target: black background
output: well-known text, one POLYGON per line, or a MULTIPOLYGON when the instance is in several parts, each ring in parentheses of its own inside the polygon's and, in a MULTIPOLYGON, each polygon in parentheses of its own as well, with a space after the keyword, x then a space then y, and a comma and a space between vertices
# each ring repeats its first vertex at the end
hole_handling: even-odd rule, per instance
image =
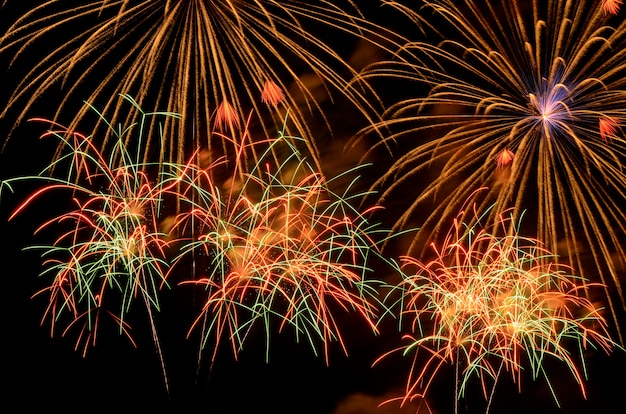
MULTIPOLYGON (((184 289, 175 289, 163 294, 163 310, 157 319, 170 386, 170 394, 166 393, 158 359, 148 331, 135 330, 136 348, 112 329, 102 333, 97 346, 84 357, 74 349, 74 337, 49 336, 49 325, 39 325, 46 303, 45 297, 31 297, 46 284, 38 278, 41 261, 36 252, 23 251, 23 247, 35 244, 47 235, 32 235, 42 217, 60 207, 52 197, 9 222, 6 217, 34 187, 26 183, 13 194, 3 191, 0 202, 1 272, 0 292, 2 336, 0 404, 3 412, 33 412, 40 409, 59 410, 66 412, 101 412, 106 410, 152 412, 251 413, 333 413, 337 414, 414 412, 425 409, 409 403, 403 410, 396 403, 377 408, 377 403, 401 393, 407 370, 406 362, 392 358, 372 368, 371 363, 399 339, 392 326, 384 326, 379 336, 352 322, 348 316, 342 318, 350 356, 344 355, 337 344, 331 344, 330 364, 312 353, 307 344, 296 344, 290 332, 272 337, 270 360, 266 364, 263 336, 253 337, 236 362, 227 346, 221 348, 213 365, 206 353, 198 367, 198 337, 185 338, 194 310, 190 303, 192 294, 184 289)), ((588 398, 584 399, 570 374, 561 366, 548 367, 563 408, 557 408, 544 382, 523 378, 521 395, 515 385, 505 378, 498 387, 492 413, 595 413, 618 414, 626 411, 622 398, 626 388, 626 354, 617 350, 613 355, 588 352, 588 398)), ((36 173, 50 161, 53 145, 39 139, 46 126, 36 123, 23 123, 15 129, 0 156, 0 179, 36 173)), ((452 413, 454 374, 451 369, 439 376, 432 395, 431 407, 434 413, 452 413)), ((21 72, 41 58, 34 55, 8 70, 8 55, 0 55, 0 105, 7 101, 11 88, 21 72)), ((30 112, 33 116, 52 117, 57 91, 51 91, 34 104, 30 112)), ((11 1, 0 10, 0 27, 3 31, 27 6, 11 1)), ((485 405, 478 388, 472 388, 461 408, 462 413, 481 412, 485 405)), ((10 112, 0 123, 0 136, 6 136, 13 126, 10 112)))

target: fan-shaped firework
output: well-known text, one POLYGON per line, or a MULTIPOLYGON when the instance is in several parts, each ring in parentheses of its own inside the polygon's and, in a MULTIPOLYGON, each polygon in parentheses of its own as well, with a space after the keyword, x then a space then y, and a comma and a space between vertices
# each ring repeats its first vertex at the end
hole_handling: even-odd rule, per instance
POLYGON ((586 297, 580 278, 570 275, 565 267, 552 262, 556 258, 535 240, 521 237, 518 225, 511 216, 502 216, 501 221, 490 228, 483 226, 476 211, 469 210, 460 214, 441 246, 431 243, 434 258, 426 263, 408 256, 403 259, 404 278, 398 286, 401 321, 411 330, 404 338, 408 343, 393 351, 414 355, 402 402, 426 394, 443 365, 454 364, 456 369, 456 399, 464 397, 467 382, 472 378, 480 379, 485 398, 490 400, 503 372, 509 372, 521 391, 522 371, 527 368, 534 379, 544 377, 557 402, 545 365, 551 358, 564 363, 585 396, 585 353, 591 348, 599 348, 608 353, 615 346, 606 329, 606 323, 599 310, 586 297), (465 223, 461 219, 474 215, 474 221, 465 223), (570 346, 579 351, 571 353, 570 346), (503 236, 493 235, 504 232, 503 236))
POLYGON ((10 188, 18 182, 37 180, 46 182, 45 186, 35 192, 22 203, 12 215, 17 215, 51 192, 69 195, 67 210, 44 222, 37 230, 59 230, 60 234, 51 245, 34 246, 29 248, 43 251, 42 256, 45 260, 41 277, 53 277, 50 285, 36 294, 49 294, 49 302, 43 318, 50 321, 53 335, 59 323, 70 319, 62 334, 74 328, 78 330, 77 349, 82 343, 84 355, 90 345, 94 345, 104 317, 111 317, 122 332, 132 341, 127 316, 137 298, 142 301, 149 317, 150 329, 165 373, 153 312, 160 309, 159 292, 166 283, 165 276, 169 267, 167 259, 167 234, 161 229, 162 205, 167 196, 175 196, 184 172, 184 167, 143 164, 137 161, 141 153, 145 130, 144 125, 149 117, 161 115, 174 116, 168 113, 142 114, 140 121, 124 130, 116 129, 110 131, 118 138, 112 155, 106 158, 94 145, 91 138, 52 123, 52 129, 44 136, 54 136, 60 140, 65 151, 38 176, 16 178, 3 181, 2 186, 10 188), (138 143, 135 152, 123 144, 130 134, 138 143), (68 172, 64 178, 54 177, 60 172, 68 172))
MULTIPOLYGON (((357 102, 357 91, 346 86, 355 72, 337 50, 333 49, 323 38, 328 32, 379 43, 396 36, 366 21, 351 0, 343 7, 332 1, 305 2, 264 0, 260 1, 179 1, 161 0, 157 1, 101 0, 78 6, 60 5, 58 1, 47 1, 22 16, 0 40, 0 53, 11 54, 15 60, 57 37, 61 42, 25 74, 12 94, 8 108, 20 105, 23 109, 16 122, 24 117, 34 102, 55 85, 64 84, 64 94, 59 110, 67 106, 77 95, 102 109, 113 124, 133 122, 137 115, 109 97, 118 93, 132 95, 143 109, 164 108, 183 115, 184 123, 165 121, 163 142, 150 141, 147 146, 166 160, 184 163, 191 152, 206 147, 222 153, 221 143, 211 138, 215 125, 225 123, 217 109, 231 108, 238 114, 253 110, 259 114, 268 114, 268 106, 273 117, 263 126, 271 128, 285 116, 275 107, 282 102, 291 110, 291 120, 302 134, 309 130, 303 120, 307 110, 320 111, 321 94, 332 91, 343 94, 365 113, 367 109, 357 102), (306 80, 304 74, 313 74, 314 80, 306 80)), ((317 156, 313 142, 308 140, 309 150, 317 156)), ((84 110, 75 117, 76 122, 87 114, 84 110)))
MULTIPOLYGON (((518 1, 428 0, 418 13, 402 7, 425 27, 437 24, 429 38, 440 40, 408 43, 397 55, 397 61, 380 63, 369 68, 366 77, 385 78, 395 82, 414 80, 431 91, 427 96, 410 97, 391 106, 382 125, 391 128, 390 136, 381 144, 392 148, 396 143, 406 150, 376 184, 382 190, 381 199, 388 202, 401 193, 405 196, 408 187, 419 188, 419 176, 424 173, 437 178, 424 184, 398 220, 395 229, 401 228, 421 214, 427 214, 425 222, 411 223, 424 229, 439 230, 442 217, 452 217, 460 200, 464 200, 480 186, 491 187, 483 205, 514 206, 537 215, 537 237, 582 274, 602 282, 615 321, 623 316, 624 300, 620 279, 625 263, 626 252, 622 241, 626 234, 626 176, 622 167, 626 157, 626 142, 621 125, 626 117, 626 22, 606 16, 599 2, 582 0, 518 1)), ((416 253, 424 244, 422 239, 415 239, 412 248, 416 253)), ((501 212, 496 207, 489 215, 497 221, 501 212)))
MULTIPOLYGON (((194 326, 200 328, 203 348, 212 337, 215 341, 214 353, 221 341, 229 337, 235 356, 241 350, 247 336, 259 324, 265 331, 268 353, 270 336, 291 327, 298 341, 302 338, 309 343, 316 354, 320 342, 328 359, 328 343, 337 340, 346 351, 336 312, 350 311, 364 319, 366 325, 376 331, 376 281, 367 278, 371 258, 377 255, 377 245, 373 237, 377 230, 349 202, 361 194, 351 195, 351 184, 342 194, 331 191, 332 181, 328 182, 303 159, 294 145, 295 140, 282 134, 278 139, 272 140, 254 168, 242 175, 236 174, 223 185, 216 185, 209 170, 198 171, 196 186, 197 197, 194 208, 179 215, 174 228, 180 234, 196 234, 184 244, 176 263, 184 263, 191 255, 195 255, 199 270, 195 279, 187 282, 204 287, 207 295, 203 309, 194 326), (269 161, 273 152, 282 153, 282 161, 277 168, 269 161)), ((242 151, 250 150, 250 145, 240 143, 242 151)))
POLYGON ((605 13, 616 15, 619 13, 620 8, 624 1, 620 0, 602 0, 602 7, 605 13))

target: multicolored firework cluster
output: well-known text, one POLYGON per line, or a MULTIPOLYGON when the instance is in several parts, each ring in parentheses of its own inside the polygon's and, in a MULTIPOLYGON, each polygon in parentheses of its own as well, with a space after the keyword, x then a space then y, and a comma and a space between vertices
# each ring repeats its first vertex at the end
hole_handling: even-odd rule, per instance
POLYGON ((1 184, 8 191, 20 181, 42 181, 46 184, 25 200, 10 217, 22 214, 47 192, 64 192, 72 197, 69 210, 43 223, 38 231, 56 226, 61 234, 52 245, 30 247, 41 251, 44 259, 42 277, 52 277, 52 283, 38 294, 49 294, 49 305, 43 317, 51 322, 52 332, 63 319, 68 320, 64 333, 73 328, 79 329, 77 347, 82 343, 84 353, 95 343, 102 317, 109 316, 132 341, 126 318, 135 299, 140 298, 146 309, 153 338, 161 359, 160 342, 153 315, 160 310, 159 291, 168 287, 172 272, 190 276, 179 284, 193 284, 207 293, 197 320, 189 325, 202 331, 202 347, 206 347, 211 335, 215 339, 214 356, 220 341, 229 339, 236 356, 249 333, 259 322, 265 326, 268 348, 270 335, 291 327, 298 341, 303 338, 310 343, 315 354, 320 341, 328 357, 327 345, 334 340, 339 341, 347 353, 334 313, 339 309, 359 315, 372 330, 376 330, 376 295, 378 282, 368 277, 370 259, 379 254, 376 235, 379 231, 349 201, 360 196, 347 187, 341 195, 332 191, 332 180, 328 181, 301 156, 294 144, 297 139, 282 134, 275 140, 247 143, 247 132, 240 135, 235 159, 220 159, 204 167, 193 161, 183 164, 142 162, 148 118, 176 116, 168 113, 143 113, 131 97, 124 97, 142 116, 137 123, 123 129, 110 131, 117 139, 113 153, 107 157, 92 143, 93 137, 73 132, 56 124, 46 135, 58 138, 66 149, 38 176, 7 179, 1 184), (245 164, 246 155, 265 143, 266 149, 249 169, 245 164), (197 272, 176 271, 192 260, 197 272), (285 155, 277 165, 273 157, 274 149, 285 155), (59 170, 67 174, 61 178, 54 177, 59 170))
MULTIPOLYGON (((553 391, 545 364, 551 358, 565 364, 584 395, 584 352, 591 348, 609 352, 614 346, 599 310, 586 298, 579 278, 569 274, 567 269, 557 263, 555 257, 535 240, 519 235, 519 225, 509 216, 502 217, 496 228, 485 228, 480 221, 489 213, 470 210, 476 217, 471 224, 455 220, 442 245, 431 244, 435 256, 431 261, 423 262, 412 257, 402 257, 403 279, 395 288, 399 290, 397 304, 400 321, 408 325, 409 333, 404 337, 406 344, 391 352, 413 353, 414 357, 402 402, 426 395, 441 367, 449 363, 454 364, 457 402, 465 394, 468 381, 475 377, 479 379, 485 397, 490 403, 497 383, 504 372, 508 372, 521 391, 522 372, 527 367, 533 379, 542 376, 553 391), (576 356, 571 353, 572 347, 580 353, 576 356)), ((458 217, 468 217, 463 210, 458 217)))
MULTIPOLYGON (((365 218, 369 211, 359 212, 350 202, 350 197, 361 197, 347 187, 341 195, 332 191, 332 184, 310 166, 293 145, 296 139, 282 134, 270 142, 266 150, 248 171, 233 175, 221 186, 215 185, 211 169, 193 168, 194 176, 185 181, 195 190, 188 204, 192 207, 177 214, 172 230, 180 234, 181 248, 173 263, 189 263, 188 256, 203 257, 200 277, 187 282, 204 288, 208 295, 200 315, 193 326, 201 326, 203 344, 214 334, 216 342, 230 337, 235 355, 241 350, 250 330, 258 323, 264 325, 268 348, 273 323, 278 324, 278 332, 290 326, 298 339, 305 338, 316 351, 316 338, 320 340, 328 358, 327 345, 335 339, 346 349, 332 309, 351 310, 361 317, 372 330, 376 331, 376 281, 370 279, 369 260, 379 254, 376 234, 380 232, 365 218), (275 149, 284 156, 278 165, 273 164, 271 156, 275 149)), ((235 171, 240 170, 242 160, 236 159, 235 171)), ((254 144, 242 144, 241 153, 254 144)))
POLYGON ((52 239, 26 248, 41 253, 39 297, 47 298, 42 323, 49 324, 51 334, 74 335, 83 356, 112 327, 137 347, 131 328, 143 313, 169 393, 167 359, 157 315, 164 314, 163 292, 191 288, 198 299, 193 317, 186 321, 188 337, 198 336, 201 356, 208 351, 212 364, 224 343, 236 359, 254 338, 263 343, 268 362, 273 337, 289 333, 330 364, 332 344, 348 355, 350 330, 359 322, 373 337, 385 338, 388 317, 398 320, 389 338, 404 337, 373 363, 378 367, 400 354, 407 379, 399 403, 428 398, 444 377, 445 365, 454 369, 454 413, 475 380, 490 412, 497 384, 508 378, 522 393, 522 381, 542 379, 558 406, 559 400, 549 372, 553 362, 562 363, 585 398, 586 360, 591 351, 622 350, 626 303, 621 286, 626 265, 626 175, 623 168, 626 157, 626 26, 620 0, 467 0, 381 1, 375 6, 354 1, 102 1, 72 7, 47 0, 10 22, 0 35, 0 57, 22 70, 0 113, 0 120, 11 118, 10 141, 27 118, 49 126, 42 137, 59 141, 43 171, 0 180, 1 203, 24 182, 38 187, 15 207, 8 220, 24 215, 52 196, 57 206, 37 223, 36 233, 52 239), (321 137, 334 132, 338 112, 358 125, 351 137, 333 137, 346 146, 336 154, 321 137), (59 100, 48 118, 30 118, 42 98, 59 100), (44 45, 48 53, 33 64, 29 56, 44 45), (368 56, 348 55, 347 49, 367 50, 368 56), (77 96, 89 103, 71 112, 77 96), (379 9, 392 14, 392 22, 384 21, 379 9), (83 28, 67 40, 64 34, 83 28))

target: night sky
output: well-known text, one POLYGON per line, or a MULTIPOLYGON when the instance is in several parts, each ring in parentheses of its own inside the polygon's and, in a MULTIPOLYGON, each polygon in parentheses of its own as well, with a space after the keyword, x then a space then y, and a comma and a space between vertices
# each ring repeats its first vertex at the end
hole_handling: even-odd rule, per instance
MULTIPOLYGON (((117 332, 115 325, 102 326, 97 346, 90 349, 85 357, 74 349, 75 331, 62 338, 59 331, 51 338, 48 322, 40 324, 47 303, 45 296, 31 297, 46 284, 40 277, 41 259, 37 251, 25 251, 24 247, 50 242, 51 233, 32 235, 43 218, 64 208, 55 197, 45 197, 11 221, 6 220, 19 203, 37 187, 37 183, 24 182, 13 193, 3 192, 0 201, 1 262, 3 266, 1 291, 2 352, 0 404, 4 413, 31 412, 43 409, 68 413, 116 411, 214 413, 390 414, 428 412, 416 402, 409 403, 402 409, 396 402, 377 408, 382 401, 402 394, 408 366, 401 358, 393 357, 372 368, 372 363, 399 341, 394 322, 381 325, 381 334, 376 336, 360 321, 354 321, 349 314, 338 313, 349 353, 347 357, 336 342, 330 344, 329 365, 322 356, 315 356, 306 342, 297 344, 291 331, 272 336, 269 362, 265 361, 264 332, 254 332, 236 361, 226 341, 217 352, 215 362, 211 364, 210 353, 205 352, 198 364, 198 335, 193 333, 187 340, 189 323, 196 315, 197 303, 192 291, 184 286, 163 292, 161 313, 156 316, 170 387, 168 396, 150 332, 145 325, 145 310, 138 306, 130 317, 137 348, 117 332)), ((626 352, 615 350, 612 355, 595 352, 586 353, 588 366, 587 400, 581 396, 577 385, 564 366, 548 366, 562 408, 557 408, 544 382, 523 374, 521 394, 506 375, 497 387, 492 413, 553 413, 576 414, 589 413, 618 414, 626 411, 623 394, 626 389, 626 352)), ((0 179, 37 173, 50 162, 55 145, 39 138, 46 126, 35 122, 25 122, 12 129, 16 109, 0 120, 0 137, 12 132, 0 156, 0 179)), ((435 414, 453 413, 454 372, 451 366, 438 376, 430 398, 430 407, 435 414)), ((0 54, 0 102, 4 104, 21 72, 45 55, 45 50, 37 50, 38 55, 23 59, 9 69, 8 54, 0 54)), ((52 88, 30 108, 30 116, 53 117, 56 97, 63 91, 52 88)), ((344 119, 339 99, 330 119, 340 125, 332 149, 338 149, 357 121, 344 119)), ((485 408, 478 384, 472 384, 460 408, 461 413, 478 413, 485 408)), ((24 6, 9 3, 0 9, 0 30, 4 31, 24 6)), ((353 158, 333 155, 330 149, 324 161, 328 170, 336 170, 353 158)), ((356 53, 356 45, 342 46, 346 54, 356 53)), ((399 209, 403 200, 396 200, 399 209)))

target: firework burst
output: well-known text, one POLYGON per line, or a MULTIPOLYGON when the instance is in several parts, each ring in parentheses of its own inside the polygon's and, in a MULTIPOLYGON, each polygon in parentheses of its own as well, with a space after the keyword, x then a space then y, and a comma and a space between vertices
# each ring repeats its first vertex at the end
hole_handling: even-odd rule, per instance
MULTIPOLYGON (((154 116, 176 116, 169 113, 142 114, 141 120, 125 129, 119 128, 111 131, 117 138, 113 153, 108 158, 94 145, 92 137, 83 135, 51 122, 51 129, 43 137, 54 137, 61 141, 63 149, 62 154, 37 176, 20 177, 3 181, 2 188, 10 189, 21 181, 42 181, 46 184, 30 196, 16 209, 11 218, 22 213, 47 194, 54 193, 57 203, 63 194, 69 196, 67 209, 40 225, 36 232, 47 230, 61 232, 51 245, 30 246, 29 249, 42 251, 43 265, 42 278, 51 279, 51 283, 35 295, 48 295, 49 303, 43 315, 42 323, 49 320, 53 335, 60 324, 68 322, 62 330, 64 336, 72 330, 78 331, 76 348, 82 347, 84 356, 89 347, 95 345, 105 317, 110 317, 122 333, 134 343, 127 319, 137 300, 141 301, 148 315, 151 334, 161 362, 166 388, 168 384, 154 313, 160 311, 159 291, 166 286, 168 239, 167 229, 162 229, 163 205, 167 198, 175 198, 184 172, 184 166, 144 164, 136 160, 141 157, 147 118, 154 116), (123 143, 128 140, 138 145, 132 150, 123 143), (58 178, 60 172, 67 174, 58 178)), ((127 97, 124 101, 131 102, 136 110, 136 103, 127 97)))
POLYGON ((600 349, 608 353, 615 347, 606 329, 606 323, 599 310, 586 297, 580 277, 570 276, 569 269, 554 262, 555 257, 536 240, 522 237, 519 233, 519 222, 515 222, 512 215, 502 217, 496 228, 483 227, 481 220, 486 215, 470 209, 475 219, 471 222, 460 222, 469 214, 461 213, 441 245, 431 244, 434 256, 431 261, 423 262, 411 257, 403 257, 404 278, 396 288, 400 293, 399 301, 401 326, 407 325, 410 331, 404 336, 406 344, 390 353, 401 352, 405 357, 414 353, 404 397, 398 398, 404 402, 416 397, 424 397, 444 365, 455 365, 456 399, 464 397, 468 381, 474 378, 480 381, 485 398, 491 403, 496 384, 507 371, 521 392, 522 371, 529 372, 533 379, 544 378, 558 405, 558 401, 545 367, 549 360, 554 359, 564 364, 585 396, 585 353, 590 349, 600 349))
MULTIPOLYGON (((458 200, 464 200, 479 187, 490 187, 483 205, 512 206, 537 214, 537 238, 589 279, 601 281, 616 324, 623 315, 625 301, 619 276, 625 266, 626 253, 622 241, 626 234, 626 216, 622 207, 626 202, 626 177, 622 168, 626 157, 626 142, 621 125, 626 115, 626 23, 620 21, 614 28, 598 2, 585 0, 513 1, 492 0, 485 2, 440 0, 427 2, 418 12, 397 6, 425 28, 435 40, 411 42, 399 51, 396 60, 372 65, 364 77, 404 82, 411 80, 430 91, 427 95, 403 99, 390 107, 380 127, 388 127, 391 132, 378 146, 401 147, 404 152, 376 183, 383 205, 411 186, 421 188, 396 223, 395 230, 410 225, 438 232, 445 217, 452 217, 458 209, 458 200), (420 187, 419 176, 427 174, 436 178, 420 187), (417 214, 425 214, 427 219, 417 223, 417 214)), ((411 249, 416 253, 426 245, 424 238, 416 238, 411 249)), ((498 222, 501 212, 497 208, 490 211, 491 218, 498 222)))
POLYGON ((623 1, 621 0, 602 0, 602 7, 605 13, 616 15, 618 14, 623 3, 623 1))
MULTIPOLYGON (((143 109, 164 107, 183 116, 184 122, 164 121, 163 142, 150 142, 148 148, 159 154, 162 160, 185 163, 189 154, 200 147, 223 153, 222 143, 212 133, 224 125, 225 110, 240 114, 252 110, 256 113, 267 115, 260 118, 266 133, 283 120, 285 107, 291 111, 290 121, 301 134, 310 135, 304 119, 307 112, 323 113, 321 95, 340 93, 355 103, 364 114, 369 111, 356 97, 360 94, 347 86, 356 71, 323 38, 314 34, 331 32, 355 39, 368 40, 380 46, 397 36, 367 21, 352 1, 344 7, 330 1, 309 2, 264 0, 260 1, 153 1, 103 0, 71 8, 49 0, 25 13, 0 39, 0 53, 8 54, 18 61, 39 46, 42 39, 61 38, 61 43, 22 76, 2 114, 19 104, 22 109, 15 124, 23 118, 36 100, 56 85, 63 85, 64 92, 59 111, 68 105, 76 94, 103 109, 112 123, 130 124, 139 115, 120 104, 113 96, 118 93, 132 95, 143 109), (317 81, 309 82, 302 76, 312 72, 317 81), (90 83, 98 87, 84 87, 90 83), (73 33, 68 39, 64 33, 73 33)), ((318 156, 313 141, 307 141, 311 154, 318 156)), ((76 115, 72 128, 88 111, 76 115)), ((232 130, 237 130, 237 123, 226 124, 232 130)))
POLYGON ((379 253, 374 236, 380 231, 365 219, 365 213, 359 213, 349 202, 361 194, 350 195, 351 185, 342 193, 332 192, 333 180, 328 181, 313 169, 299 153, 292 138, 281 133, 280 138, 269 141, 265 151, 253 168, 241 175, 236 172, 224 185, 217 185, 210 170, 199 170, 195 182, 196 201, 190 200, 191 208, 179 214, 174 227, 178 233, 196 235, 182 241, 181 253, 174 263, 185 263, 190 256, 197 257, 199 273, 186 283, 204 288, 206 295, 203 308, 194 325, 201 333, 203 348, 211 339, 215 342, 213 358, 220 342, 229 338, 235 356, 240 352, 247 337, 260 325, 265 332, 267 357, 271 334, 292 328, 297 341, 305 340, 317 355, 320 343, 328 363, 328 345, 335 340, 346 350, 337 313, 352 312, 361 317, 372 330, 376 331, 377 291, 378 282, 369 278, 369 261, 379 253), (273 152, 282 153, 282 162, 274 167, 273 152))

